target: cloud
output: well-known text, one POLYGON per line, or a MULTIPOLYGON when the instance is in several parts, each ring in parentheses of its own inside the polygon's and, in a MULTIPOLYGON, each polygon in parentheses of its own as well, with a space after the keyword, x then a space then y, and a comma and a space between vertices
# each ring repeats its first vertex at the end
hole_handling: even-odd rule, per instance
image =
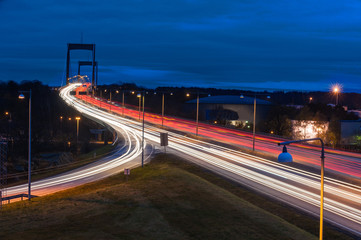
MULTIPOLYGON (((147 85, 165 83, 167 78, 173 80, 169 83, 200 84, 209 84, 213 86, 240 85, 244 82, 262 83, 267 82, 313 82, 322 84, 338 76, 351 84, 361 73, 360 67, 361 58, 355 53, 361 51, 361 2, 354 0, 345 2, 335 1, 315 1, 309 0, 299 1, 233 0, 220 2, 215 0, 127 0, 121 1, 113 0, 105 1, 65 0, 60 2, 53 0, 37 0, 31 1, 20 0, 16 1, 0 1, 0 21, 7 24, 0 24, 0 64, 0 78, 20 80, 37 78, 45 82, 61 82, 64 69, 66 53, 66 42, 80 42, 81 31, 85 42, 96 43, 96 59, 102 72, 102 81, 117 81, 122 78, 141 82, 147 85)), ((86 54, 72 53, 72 63, 82 58, 87 58, 86 54)))

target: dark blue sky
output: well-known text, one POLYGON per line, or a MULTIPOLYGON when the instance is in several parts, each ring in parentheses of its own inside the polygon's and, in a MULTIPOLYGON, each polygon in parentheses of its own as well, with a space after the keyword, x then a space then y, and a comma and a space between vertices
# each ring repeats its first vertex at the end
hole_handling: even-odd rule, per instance
MULTIPOLYGON (((336 0, 321 1, 307 0, 298 1, 240 0, 217 1, 207 0, 112 0, 104 1, 86 0, 65 0, 61 1, 49 0, 0 0, 0 80, 30 80, 37 79, 51 85, 59 85, 65 80, 66 43, 79 43, 82 31, 85 43, 96 43, 96 58, 99 63, 99 83, 124 82, 133 82, 147 87, 166 86, 203 86, 240 89, 245 86, 264 88, 312 90, 328 91, 332 83, 341 83, 345 91, 361 91, 361 2, 357 0, 344 1, 336 0)), ((77 60, 90 60, 91 53, 78 51, 72 53, 72 70, 75 75, 77 60)), ((84 72, 89 73, 90 68, 84 68, 84 72)))

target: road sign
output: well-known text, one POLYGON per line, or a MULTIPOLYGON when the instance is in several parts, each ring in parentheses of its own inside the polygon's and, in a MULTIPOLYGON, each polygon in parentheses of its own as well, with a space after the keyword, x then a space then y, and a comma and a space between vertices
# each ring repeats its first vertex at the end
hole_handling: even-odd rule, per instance
POLYGON ((130 175, 130 169, 124 169, 124 175, 130 175))

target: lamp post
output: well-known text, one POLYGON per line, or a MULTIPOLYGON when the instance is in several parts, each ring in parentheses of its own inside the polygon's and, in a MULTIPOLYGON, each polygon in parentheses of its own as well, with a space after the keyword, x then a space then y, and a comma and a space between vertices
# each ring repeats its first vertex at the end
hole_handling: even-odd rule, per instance
POLYGON ((141 102, 142 94, 137 94, 137 96, 139 99, 139 106, 138 107, 139 115, 138 119, 140 120, 141 110, 141 102))
POLYGON ((144 122, 145 112, 145 95, 143 91, 142 103, 143 107, 142 112, 143 110, 143 115, 142 130, 142 169, 144 165, 144 124, 145 120, 144 122))
POLYGON ((279 146, 283 144, 283 151, 278 157, 278 161, 281 162, 293 162, 292 155, 287 152, 286 144, 287 145, 288 145, 292 143, 304 142, 313 141, 320 141, 322 146, 321 151, 321 178, 320 183, 321 181, 320 194, 320 220, 319 239, 322 240, 323 238, 323 218, 324 198, 324 161, 325 157, 324 152, 324 144, 322 139, 320 138, 314 138, 310 139, 305 139, 301 140, 289 141, 278 143, 279 146))
POLYGON ((162 95, 162 126, 163 128, 164 118, 164 110, 165 104, 164 99, 165 101, 164 96, 164 92, 162 95))
MULTIPOLYGON (((252 136, 253 140, 253 145, 252 150, 255 151, 255 138, 256 122, 256 106, 257 102, 256 97, 258 95, 265 95, 263 94, 254 94, 254 101, 253 106, 254 104, 253 111, 253 138, 252 136)), ((242 96, 241 94, 240 98, 244 98, 243 94, 242 96)), ((267 96, 267 99, 270 99, 270 96, 267 96)))
POLYGON ((198 122, 199 118, 199 93, 197 93, 197 102, 196 117, 196 136, 198 136, 198 124, 199 120, 198 122))
POLYGON ((340 88, 337 86, 336 85, 333 89, 333 91, 336 95, 336 107, 338 104, 338 95, 340 91, 340 88))
POLYGON ((31 198, 31 108, 32 110, 31 105, 32 93, 31 89, 28 91, 18 91, 20 92, 19 99, 24 99, 25 97, 23 93, 29 93, 29 131, 28 150, 28 199, 30 202, 31 198))
POLYGON ((125 104, 124 99, 125 101, 124 95, 124 91, 123 89, 122 96, 122 115, 124 118, 124 110, 125 104))
MULTIPOLYGON (((199 115, 199 92, 197 92, 196 107, 196 136, 198 136, 198 131, 199 115)), ((186 93, 186 97, 190 97, 190 93, 186 93)))
POLYGON ((62 132, 63 130, 63 116, 60 116, 60 126, 62 132))
POLYGON ((79 120, 82 118, 79 117, 74 118, 76 119, 77 123, 77 139, 76 140, 78 145, 79 128, 79 120))

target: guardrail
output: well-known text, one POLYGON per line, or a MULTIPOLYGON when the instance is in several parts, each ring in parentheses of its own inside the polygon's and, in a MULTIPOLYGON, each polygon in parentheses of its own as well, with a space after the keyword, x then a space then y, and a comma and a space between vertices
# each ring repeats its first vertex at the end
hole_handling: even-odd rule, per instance
MULTIPOLYGON (((7 201, 7 203, 8 205, 11 201, 12 200, 16 199, 21 198, 21 201, 25 200, 23 199, 25 198, 29 199, 28 194, 23 194, 25 193, 10 196, 4 197, 2 197, 2 193, 0 190, 0 208, 2 205, 2 203, 7 201)), ((37 197, 38 196, 32 195, 31 194, 31 198, 37 197)))

